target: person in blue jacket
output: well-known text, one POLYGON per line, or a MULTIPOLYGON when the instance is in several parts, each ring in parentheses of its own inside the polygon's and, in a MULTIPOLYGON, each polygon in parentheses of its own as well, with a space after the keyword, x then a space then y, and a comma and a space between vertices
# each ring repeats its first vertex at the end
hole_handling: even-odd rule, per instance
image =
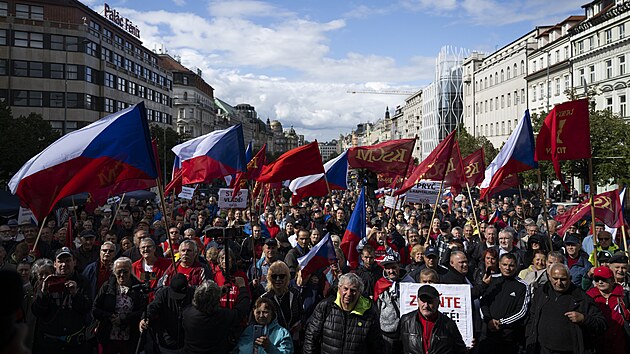
POLYGON ((293 342, 289 331, 278 324, 276 317, 275 308, 272 300, 265 298, 258 298, 253 308, 253 323, 247 327, 241 336, 233 353, 240 353, 247 354, 256 353, 255 348, 258 354, 290 354, 294 352, 293 342), (254 338, 254 325, 263 326, 262 336, 254 338))

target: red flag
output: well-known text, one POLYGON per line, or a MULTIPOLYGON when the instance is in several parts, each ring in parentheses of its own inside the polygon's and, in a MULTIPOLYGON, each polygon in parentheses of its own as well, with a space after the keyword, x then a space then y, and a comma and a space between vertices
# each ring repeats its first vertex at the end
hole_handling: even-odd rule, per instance
POLYGON ((179 169, 174 175, 170 183, 166 186, 164 191, 165 195, 167 195, 172 191, 174 190, 175 194, 179 194, 182 190, 183 170, 179 169))
POLYGON ((260 175, 256 180, 263 182, 279 182, 292 179, 303 176, 311 175, 325 172, 324 169, 317 141, 312 142, 312 143, 295 148, 281 155, 278 159, 271 163, 262 167, 260 175))
POLYGON ((467 181, 470 187, 476 186, 482 182, 484 178, 485 166, 485 159, 484 152, 483 148, 481 148, 464 158, 462 162, 467 181))
POLYGON ((589 117, 588 98, 564 103, 556 106, 549 112, 542 125, 536 140, 535 161, 552 160, 556 176, 568 192, 569 189, 561 175, 560 165, 560 161, 567 160, 585 159, 591 157, 590 130, 589 117))
POLYGON ((365 168, 377 173, 395 173, 402 176, 406 171, 408 165, 412 155, 416 139, 400 139, 388 141, 371 146, 365 146, 353 147, 348 150, 348 160, 350 168, 365 168))
POLYGON ((417 184, 421 179, 434 180, 442 180, 447 169, 447 166, 451 156, 455 139, 454 139, 456 130, 453 130, 444 140, 440 142, 427 158, 420 163, 414 170, 409 178, 405 181, 400 189, 393 194, 398 195, 403 194, 417 184))
POLYGON ((235 180, 233 184, 233 196, 237 195, 238 191, 243 187, 242 184, 243 177, 247 180, 255 179, 259 177, 261 172, 262 168, 266 162, 266 144, 264 144, 257 154, 249 161, 247 165, 247 169, 246 173, 237 173, 235 180))
POLYGON ((453 187, 455 194, 459 194, 463 186, 465 186, 466 182, 462 160, 458 142, 456 140, 453 145, 453 149, 445 172, 444 183, 444 187, 453 187))
POLYGON ((393 172, 392 173, 388 172, 377 173, 378 184, 378 188, 384 188, 394 184, 398 181, 401 174, 393 172))
MULTIPOLYGON (((616 189, 611 191, 602 193, 594 196, 594 203, 595 217, 609 227, 614 228, 622 226, 624 222, 621 212, 620 213, 621 205, 619 198, 619 193, 616 189)), ((564 235, 569 226, 574 224, 587 215, 590 215, 590 199, 568 210, 554 219, 563 224, 558 234, 564 235)))
POLYGON ((155 163, 156 165, 156 169, 158 173, 158 179, 159 177, 162 182, 164 182, 160 165, 159 155, 158 152, 157 139, 153 138, 151 142, 152 144, 152 148, 154 156, 155 163))

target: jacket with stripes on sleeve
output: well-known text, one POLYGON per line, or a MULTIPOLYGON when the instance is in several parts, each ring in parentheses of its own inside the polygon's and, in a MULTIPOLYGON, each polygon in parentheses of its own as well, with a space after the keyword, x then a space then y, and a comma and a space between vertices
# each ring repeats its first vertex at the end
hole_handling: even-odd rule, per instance
POLYGON ((524 321, 527 313, 530 300, 530 295, 527 283, 516 276, 508 277, 498 274, 492 277, 490 284, 481 298, 481 310, 484 324, 486 324, 493 319, 499 320, 500 324, 500 331, 496 332, 491 332, 487 330, 487 326, 484 325, 484 333, 488 336, 501 336, 505 338, 517 336, 523 332, 524 326, 524 321))

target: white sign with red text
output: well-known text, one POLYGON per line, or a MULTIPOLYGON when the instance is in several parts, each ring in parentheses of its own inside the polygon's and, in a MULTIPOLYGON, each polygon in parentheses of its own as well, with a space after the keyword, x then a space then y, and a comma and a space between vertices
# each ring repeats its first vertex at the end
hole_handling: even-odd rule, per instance
MULTIPOLYGON (((470 289, 470 285, 438 284, 430 284, 440 292, 440 302, 439 311, 452 319, 456 324, 462 335, 464 341, 468 347, 472 347, 473 335, 473 307, 470 289)), ((419 288, 426 284, 412 283, 400 283, 400 316, 418 309, 418 304, 417 293, 419 288)))

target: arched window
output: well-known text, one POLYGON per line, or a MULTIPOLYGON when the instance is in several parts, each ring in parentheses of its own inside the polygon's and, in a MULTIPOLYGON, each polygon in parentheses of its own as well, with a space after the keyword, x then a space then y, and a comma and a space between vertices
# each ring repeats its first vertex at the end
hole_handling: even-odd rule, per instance
POLYGON ((490 77, 490 81, 489 85, 492 86, 493 84, 493 76, 491 73, 490 77))
POLYGON ((501 82, 505 81, 504 72, 503 68, 501 71, 501 77, 500 75, 501 81, 501 82))
POLYGON ((518 68, 516 62, 514 65, 514 77, 517 77, 518 75, 518 70, 517 70, 518 68))
POLYGON ((509 80, 511 75, 511 70, 509 66, 508 65, 506 72, 507 76, 506 79, 509 80))
POLYGON ((183 99, 186 100, 188 99, 188 93, 185 91, 183 95, 183 99))
POLYGON ((521 64, 521 68, 520 70, 521 74, 525 74, 526 73, 525 64, 525 63, 522 59, 521 64))

